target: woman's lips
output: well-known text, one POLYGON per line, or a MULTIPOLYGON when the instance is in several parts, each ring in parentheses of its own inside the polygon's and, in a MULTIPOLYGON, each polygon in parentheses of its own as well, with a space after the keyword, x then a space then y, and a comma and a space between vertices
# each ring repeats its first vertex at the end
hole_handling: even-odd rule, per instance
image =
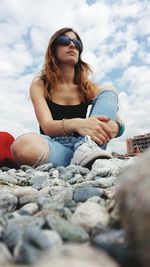
POLYGON ((69 51, 66 53, 71 54, 76 56, 76 53, 73 51, 69 51))

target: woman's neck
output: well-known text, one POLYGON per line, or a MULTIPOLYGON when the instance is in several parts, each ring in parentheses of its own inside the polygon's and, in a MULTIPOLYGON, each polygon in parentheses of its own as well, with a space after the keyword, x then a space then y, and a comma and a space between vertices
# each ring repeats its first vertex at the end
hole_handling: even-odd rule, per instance
POLYGON ((75 73, 74 70, 74 66, 70 66, 68 65, 66 66, 62 66, 61 65, 60 70, 62 74, 62 79, 60 83, 62 84, 66 84, 71 85, 69 84, 74 84, 74 77, 75 73))

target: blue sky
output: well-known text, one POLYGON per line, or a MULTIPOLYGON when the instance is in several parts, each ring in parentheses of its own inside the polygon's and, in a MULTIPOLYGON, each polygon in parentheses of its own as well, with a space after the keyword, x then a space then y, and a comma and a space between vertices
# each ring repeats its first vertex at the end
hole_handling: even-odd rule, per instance
POLYGON ((119 112, 126 125, 126 130, 123 136, 110 142, 108 149, 114 151, 121 153, 126 153, 125 139, 136 135, 150 132, 150 57, 150 0, 117 0, 113 1, 109 0, 46 0, 0 0, 0 56, 1 60, 0 69, 0 119, 1 131, 7 131, 11 133, 16 137, 25 132, 38 132, 38 124, 35 117, 33 108, 29 96, 29 88, 33 78, 43 65, 44 55, 50 36, 58 29, 65 26, 73 27, 79 34, 83 40, 84 46, 83 59, 93 67, 93 74, 90 78, 100 85, 111 84, 118 90, 119 98, 119 112))

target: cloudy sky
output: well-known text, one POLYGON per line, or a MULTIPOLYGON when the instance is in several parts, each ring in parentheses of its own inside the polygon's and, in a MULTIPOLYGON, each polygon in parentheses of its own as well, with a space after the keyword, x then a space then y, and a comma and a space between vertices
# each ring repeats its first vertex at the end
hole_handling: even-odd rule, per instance
POLYGON ((125 139, 133 136, 150 132, 150 25, 150 0, 46 0, 0 0, 0 131, 7 131, 11 133, 16 137, 25 132, 38 131, 38 125, 34 113, 31 101, 29 97, 29 86, 35 74, 39 71, 43 64, 45 51, 50 37, 54 32, 60 28, 67 26, 72 27, 77 31, 83 40, 84 46, 83 59, 92 65, 93 69, 93 74, 91 79, 100 85, 111 83, 117 88, 119 95, 119 112, 126 125, 126 131, 123 136, 110 142, 108 150, 125 153, 126 149, 125 139))

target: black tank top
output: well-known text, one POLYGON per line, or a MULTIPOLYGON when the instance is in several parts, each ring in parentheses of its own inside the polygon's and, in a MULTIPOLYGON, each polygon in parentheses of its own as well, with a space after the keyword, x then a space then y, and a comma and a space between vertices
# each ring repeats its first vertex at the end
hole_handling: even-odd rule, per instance
MULTIPOLYGON (((75 118, 86 118, 87 109, 90 102, 86 101, 76 105, 61 105, 51 101, 52 100, 48 100, 47 103, 52 115, 53 119, 56 120, 62 120, 64 118, 68 119, 75 118)), ((40 132, 41 134, 45 134, 41 127, 40 128, 40 132)))

